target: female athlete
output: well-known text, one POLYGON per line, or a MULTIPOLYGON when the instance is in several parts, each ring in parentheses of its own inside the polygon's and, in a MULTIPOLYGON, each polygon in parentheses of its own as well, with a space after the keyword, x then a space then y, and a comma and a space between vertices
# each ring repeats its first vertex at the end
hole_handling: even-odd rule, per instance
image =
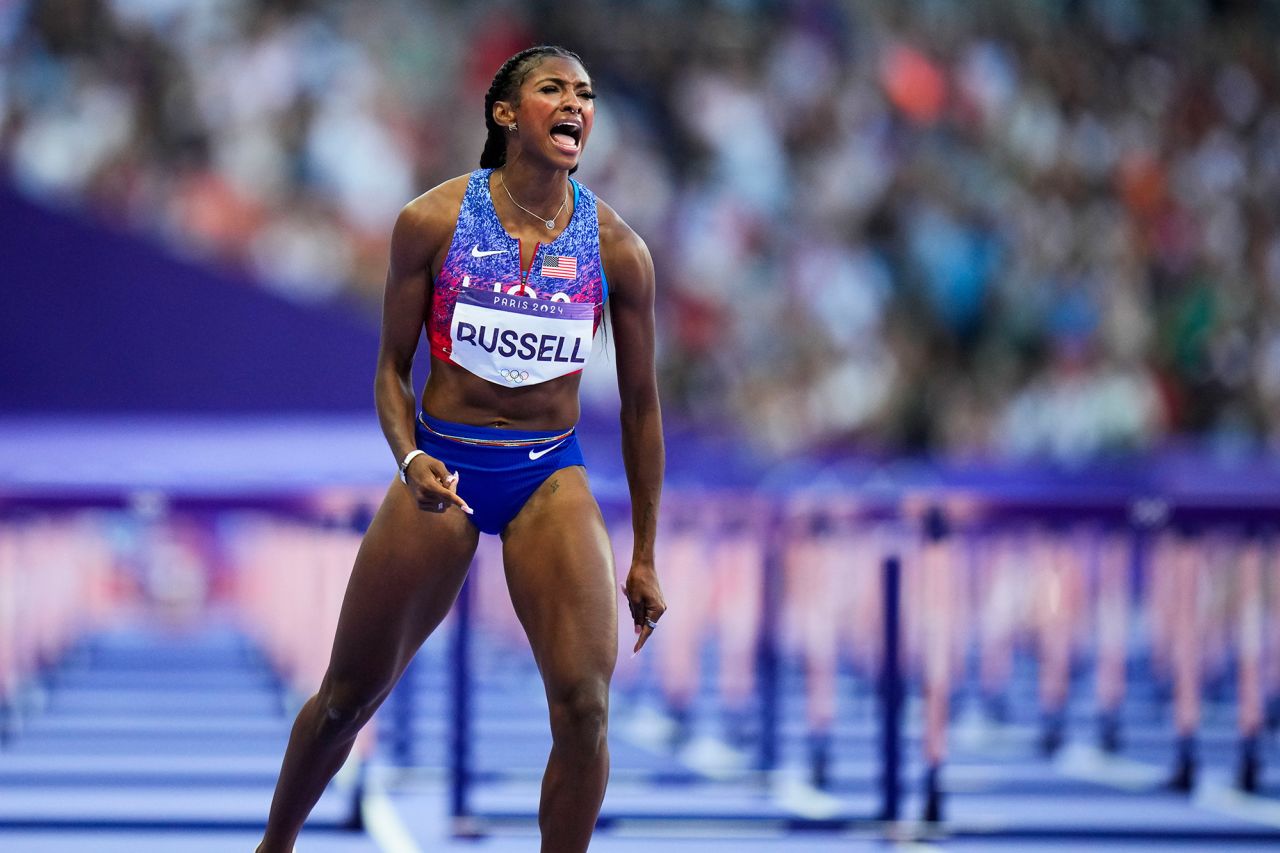
POLYGON ((588 483, 576 437, 580 372, 608 301, 621 401, 622 450, 632 504, 633 554, 624 589, 636 628, 635 652, 644 645, 666 608, 653 563, 664 448, 654 366, 654 270, 646 245, 612 209, 571 178, 593 127, 595 93, 580 58, 563 48, 543 46, 519 52, 500 67, 485 98, 488 136, 478 171, 447 181, 406 205, 393 228, 376 382, 376 406, 383 431, 400 468, 361 544, 343 603, 330 662, 318 692, 304 704, 293 727, 259 853, 288 853, 304 820, 415 652, 445 616, 461 587, 481 532, 501 535, 508 588, 545 684, 553 743, 543 780, 539 816, 543 851, 585 851, 594 828, 610 769, 607 744, 608 691, 617 653, 616 579, 605 525, 588 483), (418 412, 412 392, 411 363, 425 321, 433 358, 418 412))

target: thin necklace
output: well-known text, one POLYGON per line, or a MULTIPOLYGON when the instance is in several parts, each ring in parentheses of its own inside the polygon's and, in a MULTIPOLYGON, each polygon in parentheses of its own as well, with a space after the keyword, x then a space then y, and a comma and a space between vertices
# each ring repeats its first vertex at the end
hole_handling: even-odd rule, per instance
POLYGON ((515 200, 506 185, 500 170, 497 175, 504 191, 512 202, 520 209, 543 222, 548 230, 554 229, 557 219, 567 206, 568 194, 566 188, 564 201, 552 218, 546 219, 525 207, 515 200))

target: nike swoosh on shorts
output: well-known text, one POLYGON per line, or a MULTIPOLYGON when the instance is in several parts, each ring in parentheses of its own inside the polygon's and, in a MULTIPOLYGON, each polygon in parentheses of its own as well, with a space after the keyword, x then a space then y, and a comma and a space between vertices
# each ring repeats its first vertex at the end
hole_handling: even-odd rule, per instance
POLYGON ((563 444, 565 440, 562 440, 551 446, 540 451, 530 450, 528 455, 530 460, 534 460, 535 461, 563 444))
POLYGON ((507 250, 489 250, 481 251, 478 244, 472 246, 471 256, 477 258, 486 257, 492 255, 506 253, 507 250))

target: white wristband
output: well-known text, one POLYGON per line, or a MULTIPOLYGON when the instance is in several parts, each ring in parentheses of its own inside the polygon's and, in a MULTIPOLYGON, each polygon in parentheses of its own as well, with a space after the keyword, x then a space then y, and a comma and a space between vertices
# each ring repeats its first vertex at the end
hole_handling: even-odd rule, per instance
POLYGON ((408 453, 399 464, 399 476, 402 482, 407 484, 407 473, 408 467, 412 460, 421 455, 426 455, 425 451, 418 449, 414 449, 408 453))

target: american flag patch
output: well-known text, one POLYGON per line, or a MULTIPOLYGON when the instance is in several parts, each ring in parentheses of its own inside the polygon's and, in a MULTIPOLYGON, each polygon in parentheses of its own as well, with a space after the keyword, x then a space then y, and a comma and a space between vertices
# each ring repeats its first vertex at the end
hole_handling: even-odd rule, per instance
POLYGON ((577 274, 577 257, 549 255, 544 257, 540 272, 541 276, 562 279, 575 279, 577 274))

